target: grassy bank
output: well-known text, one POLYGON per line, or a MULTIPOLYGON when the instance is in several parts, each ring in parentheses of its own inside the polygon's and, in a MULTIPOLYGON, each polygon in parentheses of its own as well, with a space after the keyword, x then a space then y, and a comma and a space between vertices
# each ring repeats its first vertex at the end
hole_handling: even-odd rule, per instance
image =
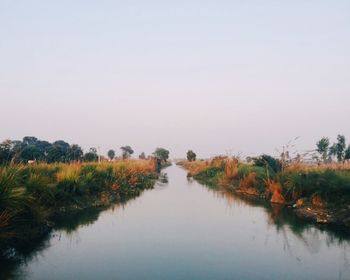
POLYGON ((292 207, 300 218, 308 219, 318 223, 333 224, 344 226, 350 229, 350 163, 344 163, 324 165, 310 165, 298 163, 287 166, 282 169, 278 162, 273 160, 256 161, 250 164, 242 163, 235 159, 223 158, 216 158, 204 161, 182 162, 181 165, 188 170, 188 174, 200 182, 209 185, 218 187, 219 186, 233 192, 251 196, 259 197, 274 204, 283 204, 292 207))
POLYGON ((0 251, 4 254, 22 242, 37 238, 48 232, 52 226, 56 217, 64 213, 92 207, 105 207, 116 201, 122 201, 138 195, 143 189, 152 188, 158 176, 154 160, 122 160, 111 163, 104 162, 100 164, 95 163, 71 164, 50 164, 16 165, 0 167, 0 251))

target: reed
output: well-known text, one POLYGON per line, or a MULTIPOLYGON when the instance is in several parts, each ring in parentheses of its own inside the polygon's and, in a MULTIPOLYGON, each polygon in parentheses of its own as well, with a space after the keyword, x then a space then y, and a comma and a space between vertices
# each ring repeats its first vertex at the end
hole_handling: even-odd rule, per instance
POLYGON ((41 163, 29 165, 13 165, 0 167, 0 250, 8 245, 10 240, 14 238, 21 238, 29 235, 22 232, 33 232, 37 234, 35 229, 49 223, 54 216, 61 212, 109 204, 119 199, 125 200, 139 194, 143 189, 152 188, 158 176, 154 160, 121 160, 116 162, 88 163, 73 163, 69 164, 57 163, 53 164, 41 163))
POLYGON ((315 200, 314 197, 330 203, 336 203, 339 201, 346 203, 350 202, 350 163, 313 164, 297 163, 290 164, 283 170, 276 172, 268 166, 263 167, 261 164, 256 165, 239 162, 234 159, 226 158, 216 158, 211 160, 187 162, 183 165, 195 179, 199 179, 202 183, 206 181, 211 183, 218 182, 217 185, 228 187, 234 191, 246 192, 250 194, 254 194, 265 197, 276 203, 283 203, 287 202, 292 203, 303 197, 311 201, 315 200), (220 180, 216 180, 219 175, 220 180))

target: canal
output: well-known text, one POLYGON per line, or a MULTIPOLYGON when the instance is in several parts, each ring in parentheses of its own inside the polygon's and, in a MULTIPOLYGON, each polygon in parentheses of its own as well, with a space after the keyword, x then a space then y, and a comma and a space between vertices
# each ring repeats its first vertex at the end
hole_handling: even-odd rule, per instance
POLYGON ((296 219, 290 210, 279 207, 272 207, 241 199, 231 194, 212 189, 187 178, 185 170, 174 165, 164 170, 168 177, 168 183, 158 183, 154 189, 146 191, 139 197, 101 212, 90 210, 68 218, 33 252, 28 252, 28 256, 20 265, 1 268, 12 270, 2 274, 21 279, 350 279, 350 238, 338 232, 319 228, 296 219))

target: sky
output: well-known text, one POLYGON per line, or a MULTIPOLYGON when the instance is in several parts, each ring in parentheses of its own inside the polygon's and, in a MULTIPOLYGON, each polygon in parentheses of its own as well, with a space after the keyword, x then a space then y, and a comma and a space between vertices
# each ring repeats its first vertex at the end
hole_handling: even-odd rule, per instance
POLYGON ((274 154, 295 137, 301 137, 293 142, 297 151, 313 149, 317 140, 326 135, 335 141, 337 134, 344 134, 350 143, 350 0, 295 0, 291 1, 269 0, 212 0, 143 1, 139 0, 110 1, 68 0, 53 1, 21 0, 0 0, 0 141, 7 139, 20 139, 28 135, 51 141, 62 139, 70 143, 78 143, 84 148, 99 147, 102 154, 111 148, 117 150, 124 145, 133 146, 136 156, 143 151, 149 155, 157 146, 169 149, 172 157, 184 157, 187 150, 192 148, 200 158, 224 154, 247 156, 265 153, 274 154))

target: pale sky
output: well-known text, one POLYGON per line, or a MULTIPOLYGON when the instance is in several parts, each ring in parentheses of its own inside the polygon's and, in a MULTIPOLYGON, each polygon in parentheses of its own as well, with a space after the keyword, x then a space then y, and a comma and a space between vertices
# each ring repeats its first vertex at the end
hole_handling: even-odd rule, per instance
POLYGON ((169 149, 172 157, 183 157, 188 149, 192 149, 201 157, 229 153, 248 155, 272 153, 296 136, 301 136, 296 145, 300 151, 314 148, 315 143, 321 136, 330 136, 333 142, 338 133, 345 134, 350 142, 350 1, 324 0, 255 0, 235 1, 231 0, 123 1, 62 0, 58 1, 0 0, 0 139, 19 139, 28 135, 51 141, 62 139, 70 143, 77 143, 86 148, 100 146, 103 153, 112 148, 118 150, 121 145, 132 145, 137 156, 142 150, 148 154, 159 146, 169 149))

